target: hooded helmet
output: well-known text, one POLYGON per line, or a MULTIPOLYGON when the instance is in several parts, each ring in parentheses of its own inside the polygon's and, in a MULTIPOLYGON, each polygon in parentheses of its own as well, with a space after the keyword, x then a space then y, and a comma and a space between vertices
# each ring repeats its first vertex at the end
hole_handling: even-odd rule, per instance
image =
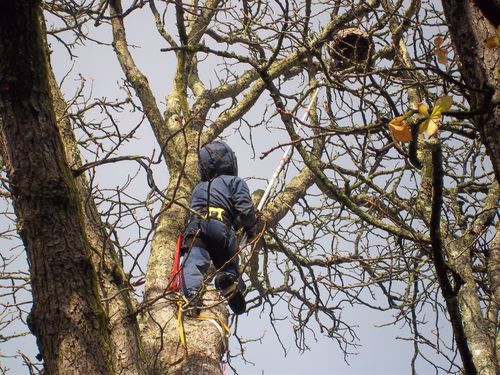
POLYGON ((235 154, 231 148, 225 143, 221 141, 214 141, 203 146, 199 152, 198 169, 201 181, 208 181, 220 175, 228 175, 237 176, 238 172, 237 159, 235 154))

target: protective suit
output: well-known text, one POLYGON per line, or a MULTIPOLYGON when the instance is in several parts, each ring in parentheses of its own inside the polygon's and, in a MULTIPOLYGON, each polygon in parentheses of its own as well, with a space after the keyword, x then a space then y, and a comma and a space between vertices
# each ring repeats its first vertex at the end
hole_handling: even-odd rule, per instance
POLYGON ((215 141, 200 148, 198 168, 201 181, 193 190, 191 202, 191 208, 198 214, 192 214, 184 234, 183 290, 188 299, 197 295, 209 266, 211 260, 218 272, 215 278, 215 285, 228 300, 230 308, 237 314, 245 313, 246 307, 242 292, 245 286, 241 283, 239 269, 235 231, 242 226, 249 236, 253 238, 253 229, 256 223, 255 213, 248 187, 245 181, 237 176, 238 170, 236 156, 228 145, 220 141, 215 141))

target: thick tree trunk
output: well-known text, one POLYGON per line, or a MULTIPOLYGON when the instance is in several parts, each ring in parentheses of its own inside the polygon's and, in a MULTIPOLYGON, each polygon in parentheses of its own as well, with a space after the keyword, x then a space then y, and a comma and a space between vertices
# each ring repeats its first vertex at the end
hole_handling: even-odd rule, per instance
POLYGON ((97 293, 97 279, 92 267, 77 190, 70 170, 67 165, 53 110, 47 72, 48 62, 39 21, 40 11, 40 1, 0 1, 0 104, 2 155, 7 168, 21 235, 27 250, 32 279, 33 305, 31 321, 48 374, 112 374, 107 318, 97 293))
MULTIPOLYGON (((469 87, 469 100, 473 111, 480 112, 473 118, 491 160, 497 181, 500 182, 500 96, 500 48, 487 48, 486 43, 487 39, 494 36, 499 23, 500 2, 496 0, 492 1, 472 0, 442 0, 442 2, 456 54, 459 60, 462 77, 469 87)), ((473 276, 470 267, 470 261, 463 250, 451 245, 450 256, 456 261, 458 273, 466 283, 460 289, 458 297, 464 321, 464 327, 467 334, 471 338, 469 346, 474 359, 474 363, 479 374, 496 374, 498 363, 498 352, 495 356, 495 338, 490 335, 486 334, 486 325, 479 306, 479 301, 475 290, 473 276)), ((499 279, 497 275, 498 262, 496 258, 498 241, 493 241, 489 264, 489 272, 493 301, 493 310, 497 310, 498 301, 499 279)), ((499 318, 494 318, 497 325, 499 318)))
POLYGON ((481 112, 474 117, 474 121, 481 135, 484 144, 491 159, 497 180, 500 182, 500 131, 500 48, 487 48, 486 40, 495 35, 495 28, 500 25, 494 23, 498 22, 498 14, 483 14, 477 4, 489 3, 483 11, 489 12, 488 6, 498 9, 499 1, 442 0, 443 6, 456 53, 460 63, 460 70, 463 78, 469 87, 469 99, 472 110, 481 112))
MULTIPOLYGON (((104 307, 109 320, 109 332, 113 366, 116 373, 124 375, 145 374, 144 359, 142 353, 138 326, 134 312, 135 308, 133 299, 130 294, 131 287, 118 259, 115 251, 103 224, 91 193, 88 182, 84 173, 75 180, 83 211, 83 216, 87 237, 91 250, 91 260, 95 271, 98 277, 98 289, 100 298, 104 301, 104 307)), ((48 70, 50 88, 53 98, 53 103, 59 130, 63 144, 68 165, 74 170, 82 166, 80 154, 72 128, 66 113, 67 104, 62 94, 51 69, 48 70)))
POLYGON ((500 285, 500 223, 497 223, 496 229, 497 229, 496 235, 492 241, 488 265, 488 276, 490 280, 491 287, 492 301, 489 312, 491 339, 493 341, 496 352, 496 359, 498 364, 500 364, 500 285))

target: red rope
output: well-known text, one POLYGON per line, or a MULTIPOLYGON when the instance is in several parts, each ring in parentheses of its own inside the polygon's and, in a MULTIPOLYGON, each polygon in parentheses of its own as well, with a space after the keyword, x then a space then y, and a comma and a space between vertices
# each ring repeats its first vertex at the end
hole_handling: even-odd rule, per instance
POLYGON ((169 277, 168 289, 171 291, 177 292, 181 290, 182 274, 182 270, 180 266, 180 251, 183 239, 183 235, 179 233, 177 240, 176 250, 175 251, 173 267, 169 277))

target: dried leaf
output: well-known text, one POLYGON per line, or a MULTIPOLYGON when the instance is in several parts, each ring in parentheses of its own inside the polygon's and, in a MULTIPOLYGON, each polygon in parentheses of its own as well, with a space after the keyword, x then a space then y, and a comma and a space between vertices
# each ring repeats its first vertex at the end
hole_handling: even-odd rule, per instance
POLYGON ((441 36, 439 36, 434 39, 434 44, 436 48, 434 50, 434 54, 436 55, 438 62, 444 65, 448 66, 449 64, 447 54, 448 53, 446 48, 441 47, 445 39, 441 36))
POLYGON ((402 142, 409 142, 412 138, 409 124, 406 120, 405 116, 398 116, 389 122, 388 126, 395 141, 402 142))
POLYGON ((434 44, 437 48, 441 47, 442 43, 443 45, 444 38, 441 36, 439 36, 434 39, 434 44))
POLYGON ((440 49, 435 49, 434 53, 435 53, 438 62, 448 67, 449 63, 446 49, 438 48, 440 49))

